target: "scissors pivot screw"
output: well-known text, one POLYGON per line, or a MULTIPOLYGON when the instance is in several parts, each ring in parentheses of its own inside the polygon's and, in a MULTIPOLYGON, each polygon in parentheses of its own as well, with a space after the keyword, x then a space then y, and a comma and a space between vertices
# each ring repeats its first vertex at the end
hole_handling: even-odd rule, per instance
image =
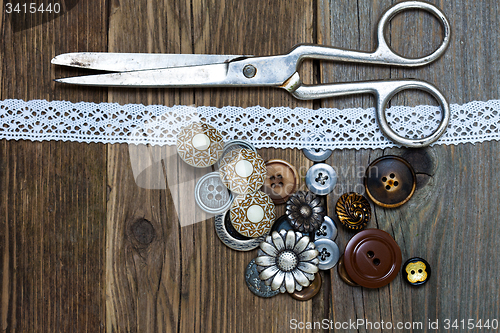
POLYGON ((257 69, 252 65, 245 65, 243 69, 243 73, 245 77, 250 78, 254 77, 256 75, 257 69))

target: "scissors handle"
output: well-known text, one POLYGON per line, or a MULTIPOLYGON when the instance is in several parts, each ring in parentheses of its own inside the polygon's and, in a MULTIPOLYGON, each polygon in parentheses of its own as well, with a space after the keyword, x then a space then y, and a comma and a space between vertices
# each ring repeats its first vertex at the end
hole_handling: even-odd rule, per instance
POLYGON ((441 56, 449 45, 451 32, 450 25, 446 17, 443 12, 433 5, 425 2, 417 1, 409 1, 399 3, 388 9, 383 15, 379 21, 377 29, 378 48, 372 53, 348 50, 325 46, 311 45, 299 45, 289 54, 294 54, 298 59, 299 64, 304 58, 310 58, 326 60, 378 64, 404 66, 412 67, 421 66, 433 62, 441 56), (440 46, 432 54, 419 58, 406 58, 395 53, 388 45, 384 33, 385 27, 395 15, 403 11, 411 9, 421 9, 429 12, 438 18, 444 30, 444 37, 440 46))
POLYGON ((333 97, 345 95, 369 93, 374 94, 376 98, 376 117, 380 128, 384 135, 396 143, 406 147, 415 148, 425 147, 433 143, 443 134, 447 127, 451 116, 449 105, 446 99, 436 87, 426 82, 408 79, 402 80, 378 81, 370 81, 350 83, 345 83, 314 85, 302 85, 298 74, 296 74, 282 87, 290 92, 294 97, 304 100, 317 99, 333 97), (387 104, 397 93, 409 89, 414 89, 426 91, 432 95, 440 104, 443 114, 440 124, 436 130, 428 137, 417 139, 412 139, 401 136, 394 131, 387 122, 386 113, 387 104))

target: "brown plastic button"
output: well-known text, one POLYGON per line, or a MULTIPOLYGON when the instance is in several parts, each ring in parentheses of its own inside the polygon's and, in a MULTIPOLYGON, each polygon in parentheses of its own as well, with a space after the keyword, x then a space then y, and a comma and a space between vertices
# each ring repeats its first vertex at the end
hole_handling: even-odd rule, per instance
POLYGON ((297 291, 289 295, 293 298, 300 301, 306 301, 311 299, 315 296, 317 295, 321 288, 322 282, 321 276, 319 272, 317 272, 313 281, 309 286, 304 288, 300 291, 295 290, 297 291))
POLYGON ((337 271, 342 281, 343 281, 347 284, 354 287, 358 287, 359 285, 350 278, 345 269, 344 258, 344 256, 341 256, 337 265, 337 271))
POLYGON ((411 165, 401 157, 388 155, 378 158, 370 164, 366 171, 364 181, 366 192, 369 197, 373 202, 382 207, 391 208, 399 207, 408 201, 414 193, 416 186, 416 178, 415 173, 411 165))
POLYGON ((400 248, 391 235, 382 230, 376 229, 366 229, 353 236, 346 246, 344 254, 344 262, 346 271, 349 277, 355 282, 363 287, 372 288, 380 288, 390 283, 397 275, 401 267, 402 257, 400 248))
POLYGON ((275 204, 282 204, 286 202, 292 193, 293 194, 297 190, 299 183, 299 176, 295 167, 286 161, 278 159, 272 159, 265 163, 267 172, 262 191, 269 195, 275 204))

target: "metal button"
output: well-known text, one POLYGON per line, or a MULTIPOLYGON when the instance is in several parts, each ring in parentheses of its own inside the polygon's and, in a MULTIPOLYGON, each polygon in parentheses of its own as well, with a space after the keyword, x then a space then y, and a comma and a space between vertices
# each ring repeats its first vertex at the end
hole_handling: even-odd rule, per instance
POLYGON ((265 163, 267 172, 266 177, 262 191, 269 195, 276 205, 285 203, 292 194, 295 193, 299 185, 299 176, 295 167, 286 161, 278 159, 272 159, 265 163))
POLYGON ((213 127, 205 123, 199 123, 195 122, 181 129, 177 137, 176 145, 179 156, 188 164, 192 166, 201 168, 210 166, 216 163, 222 155, 224 143, 221 134, 213 127))
POLYGON ((370 220, 371 216, 371 208, 369 203, 367 199, 356 193, 352 192, 343 194, 338 200, 335 207, 335 211, 340 222, 346 227, 352 230, 359 230, 363 228, 367 225, 370 220))
MULTIPOLYGON (((247 149, 253 151, 257 153, 256 149, 255 148, 250 142, 242 140, 230 140, 224 144, 224 148, 223 150, 222 157, 226 156, 228 153, 234 150, 239 149, 247 149)), ((218 166, 220 169, 220 163, 222 159, 221 158, 218 162, 218 166)))
POLYGON ((266 285, 264 281, 259 278, 259 273, 257 270, 257 266, 255 263, 255 259, 252 259, 248 265, 246 269, 245 277, 246 283, 251 292, 260 297, 269 298, 267 297, 272 297, 280 293, 279 290, 272 290, 270 286, 266 285))
POLYGON ((298 191, 290 197, 286 205, 286 213, 293 228, 301 232, 313 232, 317 230, 323 222, 325 214, 325 209, 320 197, 317 197, 310 192, 298 191))
MULTIPOLYGON (((285 214, 280 217, 276 220, 271 228, 271 233, 274 231, 286 230, 286 231, 290 230, 294 230, 287 215, 285 214)), ((312 242, 315 238, 315 234, 314 232, 311 232, 303 234, 307 234, 312 242)))
POLYGON ((302 150, 305 156, 310 160, 316 162, 322 162, 329 158, 332 153, 332 150, 328 149, 317 149, 319 148, 308 149, 304 148, 302 150))
POLYGON ((430 279, 431 273, 431 268, 428 262, 422 258, 414 257, 405 262, 402 269, 404 280, 410 284, 416 286, 425 284, 430 279))
POLYGON ((401 267, 402 258, 400 248, 393 238, 387 232, 377 229, 366 229, 353 236, 346 246, 344 254, 345 258, 344 260, 346 271, 350 278, 358 284, 364 287, 371 288, 380 288, 390 283, 397 275, 401 267))
POLYGON ((266 194, 258 190, 257 192, 244 195, 237 196, 234 200, 230 210, 230 216, 231 222, 236 231, 242 235, 248 237, 258 237, 269 233, 270 229, 276 218, 275 206, 270 197, 266 194))
POLYGON ((266 167, 264 162, 260 155, 253 151, 248 149, 236 149, 231 151, 223 157, 220 163, 220 168, 219 172, 223 183, 233 192, 239 194, 244 194, 256 192, 263 186, 266 176, 266 167))
POLYGON ((335 240, 335 239, 337 235, 337 228, 335 222, 330 218, 331 217, 325 216, 323 222, 319 228, 315 233, 315 239, 327 238, 328 239, 335 240))
POLYGON ((215 214, 223 213, 229 209, 233 200, 233 196, 222 182, 220 178, 219 172, 213 172, 205 175, 198 180, 195 189, 195 201, 202 210, 208 213, 215 214))
POLYGON ((416 186, 416 177, 413 168, 407 161, 400 157, 391 155, 381 157, 372 162, 366 171, 364 182, 368 197, 375 203, 383 207, 390 208, 399 207, 408 201, 414 193, 416 186))
POLYGON ((342 281, 351 286, 355 287, 360 286, 350 278, 345 269, 344 258, 344 256, 342 255, 338 262, 337 269, 338 274, 340 277, 342 281))
POLYGON ((327 238, 323 238, 317 239, 314 242, 319 253, 318 256, 319 261, 318 268, 322 270, 328 270, 332 268, 336 265, 338 261, 340 256, 340 252, 339 248, 336 243, 332 240, 327 238))
POLYGON ((331 193, 337 182, 337 175, 333 167, 325 163, 319 163, 314 165, 307 171, 306 178, 306 184, 309 190, 313 193, 319 195, 326 195, 331 193))
POLYGON ((251 238, 240 235, 231 224, 229 210, 223 214, 217 215, 215 218, 215 226, 216 232, 219 238, 225 245, 234 250, 241 251, 249 251, 257 248, 265 239, 266 235, 256 238, 251 238))
POLYGON ((307 287, 303 288, 302 291, 296 291, 289 295, 293 298, 300 301, 306 301, 310 299, 311 299, 318 294, 321 288, 322 283, 322 279, 320 274, 318 271, 315 275, 314 281, 307 287))

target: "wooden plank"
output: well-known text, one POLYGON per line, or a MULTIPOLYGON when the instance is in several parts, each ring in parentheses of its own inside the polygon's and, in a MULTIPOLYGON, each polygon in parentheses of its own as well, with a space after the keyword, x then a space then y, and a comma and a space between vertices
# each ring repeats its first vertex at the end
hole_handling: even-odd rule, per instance
MULTIPOLYGON (((102 145, 54 142, 35 143, 24 141, 9 141, 3 140, 0 145, 2 159, 0 175, 2 191, 0 198, 2 246, 1 330, 10 332, 45 331, 102 331, 104 312, 103 275, 104 250, 105 190, 105 157, 106 147, 102 145)), ((60 70, 50 65, 50 59, 56 54, 80 48, 106 51, 106 38, 93 38, 99 35, 106 19, 104 2, 95 1, 91 4, 81 1, 76 8, 53 20, 19 32, 13 31, 8 15, 4 14, 2 22, 2 69, 1 98, 37 99, 82 101, 101 101, 105 95, 103 89, 78 90, 57 86, 51 81, 60 70)))
MULTIPOLYGON (((499 232, 495 225, 499 198, 496 194, 498 169, 498 143, 491 142, 475 145, 437 146, 423 150, 393 149, 384 150, 336 151, 329 162, 343 170, 362 170, 378 156, 392 154, 404 156, 413 163, 418 174, 418 188, 411 201, 396 210, 374 207, 374 218, 369 226, 389 231, 401 246, 404 260, 414 256, 423 256, 432 266, 432 279, 424 287, 412 288, 404 283, 400 276, 388 286, 377 290, 349 287, 332 273, 332 303, 329 318, 337 322, 349 321, 359 318, 375 322, 417 321, 425 323, 438 319, 442 326, 446 318, 482 320, 496 318, 499 312, 499 287, 491 283, 491 277, 498 273, 500 266, 490 259, 495 256, 495 245, 499 239, 499 232)), ((498 23, 499 5, 493 2, 475 3, 466 0, 452 3, 435 2, 447 15, 452 25, 452 42, 445 56, 431 65, 411 70, 375 68, 371 70, 356 65, 335 65, 336 74, 341 80, 414 77, 432 82, 448 97, 451 103, 463 103, 473 100, 487 100, 498 96, 498 76, 494 73, 486 72, 498 62, 497 57, 491 55, 490 50, 498 48, 498 40, 489 38, 488 29, 498 23)), ((356 4, 348 1, 318 1, 323 8, 328 8, 319 20, 318 34, 322 43, 364 50, 373 50, 372 32, 383 9, 391 5, 391 1, 360 1, 356 4)), ((423 54, 439 44, 440 36, 438 24, 431 17, 419 11, 397 16, 387 29, 392 47, 402 54, 423 54)), ((340 180, 334 195, 329 196, 328 207, 331 217, 337 199, 342 193, 362 188, 362 174, 348 172, 340 180)), ((374 104, 365 97, 324 100, 323 105, 341 108, 358 106, 367 107, 374 104)), ((407 93, 395 99, 394 104, 415 105, 429 103, 421 94, 407 93)), ((340 228, 338 240, 342 249, 353 234, 340 228)), ((328 81, 333 65, 322 65, 323 79, 328 81)), ((367 331, 365 327, 360 327, 359 332, 367 331)))

